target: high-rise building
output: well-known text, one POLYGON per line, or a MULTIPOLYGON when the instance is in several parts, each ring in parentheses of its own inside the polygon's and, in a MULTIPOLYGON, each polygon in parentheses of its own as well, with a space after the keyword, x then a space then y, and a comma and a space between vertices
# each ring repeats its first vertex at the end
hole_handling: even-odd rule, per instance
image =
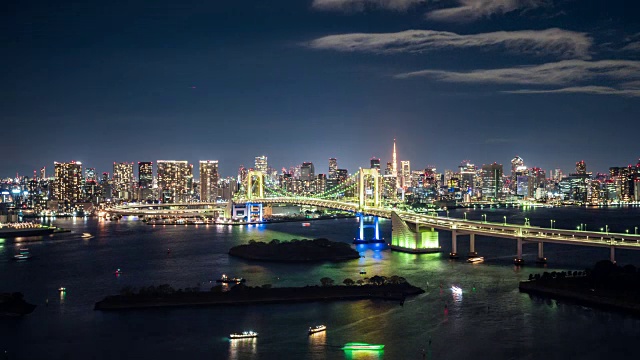
POLYGON ((267 173, 268 165, 267 156, 264 155, 255 157, 255 160, 254 167, 256 171, 259 171, 265 174, 267 173))
POLYGON ((244 184, 246 180, 248 174, 248 170, 243 166, 245 165, 240 165, 239 169, 238 170, 237 182, 241 184, 244 184))
POLYGON ((113 185, 116 197, 121 200, 128 201, 133 199, 133 163, 117 163, 113 162, 113 185))
POLYGON ((370 168, 373 169, 377 169, 381 174, 381 163, 379 158, 376 158, 374 157, 370 159, 370 168))
POLYGON ((313 163, 309 162, 303 162, 303 163, 300 170, 300 180, 307 181, 313 181, 315 178, 314 167, 313 163))
POLYGON ((524 161, 521 157, 517 156, 511 160, 511 172, 509 188, 513 194, 517 193, 517 176, 524 176, 523 169, 527 169, 524 166, 524 161))
POLYGON ((576 163, 576 173, 579 174, 585 174, 587 173, 586 169, 586 165, 584 161, 585 160, 582 160, 576 163))
POLYGON ((392 175, 392 162, 387 162, 386 167, 384 173, 384 175, 392 175))
POLYGON ((186 201, 188 197, 190 186, 189 182, 192 177, 191 168, 187 161, 163 160, 157 160, 157 168, 158 186, 160 193, 160 197, 163 202, 169 202, 173 203, 186 201))
POLYGON ((460 179, 460 186, 461 190, 465 193, 474 194, 475 178, 477 171, 476 166, 468 161, 464 161, 459 167, 460 179))
POLYGON ((337 159, 335 158, 330 158, 329 160, 329 164, 328 179, 331 180, 336 180, 337 178, 337 170, 338 168, 337 163, 337 159))
POLYGON ((482 179, 483 184, 482 197, 486 199, 499 199, 502 195, 502 188, 503 168, 502 164, 498 164, 494 162, 493 164, 483 165, 482 168, 482 179))
POLYGON ((88 182, 93 181, 97 182, 97 176, 95 168, 86 168, 85 171, 85 181, 88 182))
POLYGON ((70 206, 80 201, 82 194, 82 163, 77 161, 72 161, 69 163, 64 163, 54 162, 54 171, 55 177, 53 193, 55 199, 64 204, 61 208, 69 210, 70 206))
POLYGON ((405 189, 406 189, 411 186, 411 178, 410 161, 401 161, 401 187, 405 189))
POLYGON ((40 179, 45 179, 46 177, 46 167, 42 167, 40 170, 40 179))
POLYGON ((153 200, 153 162, 138 162, 138 201, 153 200))
POLYGON ((337 173, 337 176, 338 184, 341 184, 347 181, 348 177, 348 173, 347 169, 338 169, 336 173, 337 173))
POLYGON ((219 175, 218 174, 218 160, 200 160, 199 165, 200 189, 200 202, 215 202, 218 194, 217 193, 219 175))

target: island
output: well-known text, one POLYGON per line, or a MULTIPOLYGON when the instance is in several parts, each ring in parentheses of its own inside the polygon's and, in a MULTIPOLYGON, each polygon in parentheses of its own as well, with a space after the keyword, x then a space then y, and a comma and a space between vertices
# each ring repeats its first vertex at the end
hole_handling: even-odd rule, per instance
POLYGON ((269 242, 262 242, 251 240, 249 244, 232 247, 229 251, 229 255, 251 260, 282 262, 298 262, 343 261, 356 259, 360 258, 360 254, 347 243, 331 241, 323 238, 309 240, 302 240, 280 241, 276 239, 269 242))
POLYGON ((22 293, 18 292, 12 293, 0 293, 0 316, 20 316, 30 314, 36 307, 36 305, 31 304, 25 301, 22 293))
POLYGON ((176 290, 167 285, 153 286, 137 290, 129 288, 123 289, 120 295, 108 296, 95 304, 94 310, 119 310, 166 307, 195 306, 244 305, 283 303, 375 299, 399 301, 403 305, 405 297, 420 294, 425 290, 408 283, 404 278, 396 276, 387 277, 381 276, 375 276, 366 280, 362 279, 355 281, 351 279, 345 279, 342 285, 335 285, 333 280, 326 277, 321 279, 321 285, 298 287, 273 287, 269 284, 254 287, 238 284, 226 291, 219 285, 215 286, 209 291, 201 291, 195 288, 180 289, 176 290))
POLYGON ((640 316, 640 273, 633 264, 621 267, 608 260, 604 260, 596 263, 593 269, 588 269, 581 271, 544 272, 543 274, 530 275, 528 281, 519 282, 519 290, 526 293, 571 301, 583 305, 621 311, 640 316))

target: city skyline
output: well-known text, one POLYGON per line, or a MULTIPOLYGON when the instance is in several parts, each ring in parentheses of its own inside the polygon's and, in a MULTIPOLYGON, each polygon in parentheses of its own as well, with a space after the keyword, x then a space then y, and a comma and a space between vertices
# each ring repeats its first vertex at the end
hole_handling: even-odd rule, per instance
POLYGON ((363 1, 338 0, 276 1, 269 8, 251 3, 183 3, 178 10, 172 2, 155 1, 151 14, 143 3, 124 7, 116 3, 104 3, 99 10, 64 3, 42 4, 20 3, 0 16, 7 35, 0 64, 5 68, 0 85, 3 124, 17 131, 0 144, 5 156, 0 167, 1 174, 28 174, 44 165, 75 159, 105 170, 112 161, 154 161, 158 159, 186 159, 193 164, 202 159, 219 159, 222 174, 231 174, 239 164, 252 165, 254 157, 265 153, 277 167, 308 161, 323 165, 328 157, 337 157, 343 168, 356 169, 373 156, 388 162, 390 137, 398 139, 399 160, 409 160, 415 169, 429 164, 444 169, 474 154, 474 163, 506 163, 515 153, 541 169, 568 168, 583 158, 592 170, 603 171, 617 161, 632 162, 639 154, 621 134, 638 134, 640 111, 638 83, 640 79, 640 25, 622 1, 590 1, 586 4, 568 1, 511 1, 506 8, 497 1, 484 1, 476 8, 465 6, 465 1, 363 1))

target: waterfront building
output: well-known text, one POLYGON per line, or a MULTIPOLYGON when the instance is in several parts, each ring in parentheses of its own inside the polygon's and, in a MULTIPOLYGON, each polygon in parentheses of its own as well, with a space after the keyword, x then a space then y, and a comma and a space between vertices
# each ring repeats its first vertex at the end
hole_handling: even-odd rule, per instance
POLYGON ((219 178, 218 169, 218 160, 200 160, 199 163, 200 195, 200 202, 215 202, 218 196, 218 182, 219 178))
POLYGON ((54 199, 58 201, 58 208, 64 211, 70 210, 73 205, 81 201, 82 193, 82 163, 78 161, 72 161, 68 163, 64 163, 54 162, 54 177, 55 175, 53 194, 54 199))
POLYGON ((267 156, 263 155, 255 157, 254 168, 257 171, 259 171, 265 174, 267 173, 268 165, 267 156))
POLYGON ((153 191, 153 162, 138 162, 138 200, 141 201, 154 200, 153 191))
POLYGON ((115 197, 121 200, 125 201, 129 201, 133 199, 133 163, 119 163, 113 162, 113 185, 115 193, 115 197))
POLYGON ((475 180, 477 171, 477 167, 473 164, 468 161, 464 161, 459 167, 460 179, 460 187, 464 193, 470 194, 470 195, 474 194, 475 186, 476 181, 475 180))
POLYGON ((337 178, 337 168, 338 170, 337 159, 335 158, 330 158, 329 161, 329 167, 328 176, 328 180, 336 180, 337 178))
POLYGON ((498 164, 494 162, 493 164, 486 164, 482 166, 482 180, 483 184, 482 193, 482 197, 487 200, 496 200, 502 198, 503 182, 503 168, 502 164, 498 164))
POLYGON ((634 174, 635 170, 630 165, 627 167, 611 167, 609 170, 610 178, 614 181, 616 189, 617 196, 617 200, 623 202, 627 202, 632 201, 632 198, 634 195, 633 187, 634 183, 634 174))
POLYGON ((188 201, 187 200, 192 184, 192 166, 186 161, 164 160, 158 160, 157 163, 158 184, 160 199, 164 202, 168 202, 172 203, 188 201))

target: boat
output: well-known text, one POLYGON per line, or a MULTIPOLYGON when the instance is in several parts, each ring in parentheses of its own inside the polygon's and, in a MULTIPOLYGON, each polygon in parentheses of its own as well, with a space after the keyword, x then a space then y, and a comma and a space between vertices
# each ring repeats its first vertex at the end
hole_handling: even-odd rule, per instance
POLYGON ((242 283, 246 281, 244 278, 231 278, 224 274, 223 274, 220 279, 217 279, 216 282, 221 283, 233 283, 238 284, 242 283))
POLYGON ((467 258, 467 262, 474 263, 480 263, 484 261, 484 257, 473 257, 468 259, 467 258))
POLYGON ((94 236, 89 233, 83 233, 81 237, 84 238, 89 238, 94 236))
POLYGON ((258 337, 258 333, 253 331, 245 331, 241 333, 233 333, 229 335, 230 339, 239 339, 252 338, 256 338, 258 337))
POLYGON ((453 294, 457 294, 458 295, 462 294, 462 289, 460 287, 456 286, 451 286, 451 290, 453 294))
POLYGON ((303 227, 307 227, 311 225, 311 224, 307 222, 303 222, 302 225, 303 227))
POLYGON ((353 343, 348 343, 343 346, 342 350, 383 350, 385 345, 381 345, 371 344, 366 343, 352 342, 353 343))
POLYGON ((113 273, 117 276, 118 276, 122 274, 124 272, 119 268, 113 273))
POLYGON ((66 292, 66 288, 65 287, 61 287, 57 290, 60 292, 66 292))
POLYGON ((318 326, 311 327, 309 328, 308 333, 309 335, 313 335, 312 334, 324 331, 326 331, 326 326, 324 325, 316 325, 318 326))
POLYGON ((31 258, 32 256, 28 248, 20 248, 18 254, 14 255, 14 260, 26 260, 31 258))
POLYGON ((361 275, 365 275, 366 273, 366 271, 362 270, 360 272, 361 275))

